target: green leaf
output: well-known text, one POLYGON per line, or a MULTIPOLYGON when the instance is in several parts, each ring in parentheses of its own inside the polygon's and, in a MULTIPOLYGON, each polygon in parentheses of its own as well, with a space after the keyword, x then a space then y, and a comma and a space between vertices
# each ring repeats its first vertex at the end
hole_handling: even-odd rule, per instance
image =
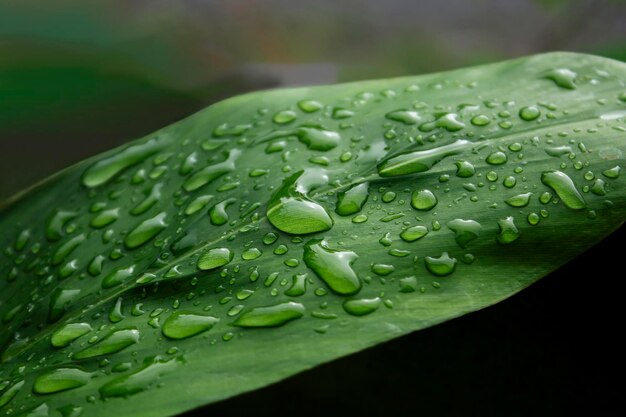
POLYGON ((166 416, 266 385, 313 366, 490 305, 512 295, 584 251, 619 226, 626 216, 626 187, 622 170, 626 127, 626 65, 615 61, 580 54, 554 53, 439 74, 329 86, 253 93, 224 101, 141 140, 83 162, 60 173, 11 201, 0 215, 0 306, 2 357, 0 371, 0 416, 17 413, 79 415, 166 416))

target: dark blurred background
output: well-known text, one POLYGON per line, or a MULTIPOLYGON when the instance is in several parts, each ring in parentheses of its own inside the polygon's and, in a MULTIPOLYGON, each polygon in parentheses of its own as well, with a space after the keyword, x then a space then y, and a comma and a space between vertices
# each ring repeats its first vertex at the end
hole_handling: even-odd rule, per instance
MULTIPOLYGON (((281 0, 177 1, 155 0, 58 0, 54 1, 4 0, 0 3, 0 201, 72 163, 160 128, 224 98, 244 92, 282 86, 305 85, 420 74, 554 50, 580 51, 626 60, 626 5, 624 1, 572 0, 325 0, 307 1, 281 0)), ((622 292, 601 285, 623 279, 623 272, 600 271, 595 277, 582 272, 624 241, 622 230, 579 259, 504 303, 422 332, 418 332, 296 376, 282 383, 186 414, 190 416, 303 416, 307 415, 380 416, 401 415, 442 416, 562 416, 581 415, 622 416, 625 409, 623 376, 617 370, 625 365, 621 319, 622 292)))
POLYGON ((622 1, 574 0, 323 0, 309 1, 277 0, 181 1, 159 0, 2 0, 0 8, 0 200, 81 159, 153 131, 221 99, 247 91, 283 86, 329 83, 425 73, 510 58, 543 51, 564 50, 587 52, 626 60, 626 4, 622 1))

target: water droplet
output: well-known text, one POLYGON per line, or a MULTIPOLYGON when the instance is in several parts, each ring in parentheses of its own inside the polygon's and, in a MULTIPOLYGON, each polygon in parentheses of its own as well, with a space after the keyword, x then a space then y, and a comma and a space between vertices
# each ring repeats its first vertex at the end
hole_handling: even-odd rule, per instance
POLYGON ((391 191, 387 191, 389 192, 386 192, 382 195, 381 200, 385 203, 389 203, 395 200, 396 196, 396 193, 391 191))
POLYGON ((372 313, 378 309, 381 303, 381 299, 378 297, 367 299, 358 299, 348 300, 344 301, 343 306, 344 310, 348 313, 355 316, 363 316, 372 313))
POLYGON ((114 331, 105 336, 98 342, 74 354, 74 359, 83 359, 116 353, 130 346, 139 342, 140 336, 140 332, 135 328, 128 328, 114 331))
POLYGON ((387 264, 375 263, 377 264, 373 264, 371 268, 372 272, 380 276, 386 276, 390 274, 395 271, 395 267, 393 265, 387 264))
POLYGON ((418 225, 409 227, 399 234, 402 239, 407 242, 412 242, 418 240, 422 238, 428 234, 428 229, 424 226, 418 225))
POLYGON ((124 316, 122 312, 122 297, 118 297, 115 304, 109 313, 108 319, 109 317, 110 322, 115 323, 117 323, 123 320, 124 316))
POLYGON ((360 211, 367 200, 369 196, 368 191, 369 183, 365 182, 366 183, 357 184, 346 191, 338 193, 338 199, 335 212, 340 215, 343 216, 354 214, 360 211))
POLYGON ((63 262, 68 255, 73 251, 82 243, 85 241, 86 237, 84 234, 81 234, 76 236, 69 240, 59 247, 53 256, 51 261, 52 265, 58 265, 63 262))
POLYGON ((292 284, 290 288, 285 292, 286 295, 294 297, 304 295, 306 292, 306 287, 307 273, 297 274, 292 277, 292 284))
POLYGON ((322 104, 314 100, 302 100, 297 103, 299 108, 303 111, 307 113, 312 113, 317 111, 321 109, 323 106, 322 104))
POLYGON ((403 123, 407 125, 413 125, 417 123, 420 119, 418 112, 414 111, 406 110, 396 110, 385 115, 386 118, 393 121, 397 121, 403 123))
POLYGON ((518 229, 514 222, 514 218, 510 216, 503 219, 498 220, 499 232, 496 238, 499 243, 504 244, 509 244, 515 241, 519 238, 521 234, 518 229))
POLYGON ((427 150, 406 153, 395 156, 383 162, 378 165, 378 172, 381 177, 385 177, 405 175, 427 171, 443 159, 450 156, 458 154, 472 146, 471 142, 464 140, 458 140, 450 144, 427 150))
POLYGON ((119 217, 119 208, 115 208, 103 211, 93 218, 91 222, 90 221, 90 226, 97 229, 103 228, 111 224, 116 221, 119 217))
POLYGON ((233 252, 226 248, 213 248, 203 254, 198 260, 197 265, 198 269, 203 270, 210 270, 218 268, 226 265, 231 262, 234 256, 233 252))
POLYGON ((357 223, 355 224, 367 222, 366 221, 368 220, 368 216, 364 215, 363 213, 352 218, 352 223, 357 223))
POLYGON ((168 223, 165 221, 167 214, 163 212, 158 214, 153 217, 143 221, 138 225, 125 237, 124 242, 125 246, 129 249, 133 249, 143 245, 152 239, 167 227, 168 223))
POLYGON ((438 201, 435 195, 429 190, 425 189, 421 190, 417 190, 412 193, 411 202, 411 206, 417 210, 426 211, 433 209, 437 205, 438 201))
POLYGON ((188 338, 211 329, 215 325, 219 322, 219 319, 215 317, 207 315, 202 315, 184 311, 177 311, 170 315, 165 321, 162 328, 162 333, 167 337, 171 339, 178 340, 188 338))
POLYGON ((157 382, 160 376, 167 372, 172 371, 176 366, 176 362, 172 359, 165 361, 158 356, 146 359, 144 367, 139 370, 128 375, 124 375, 109 382, 102 386, 99 391, 103 398, 115 397, 126 397, 144 391, 157 382))
POLYGON ((213 197, 212 195, 201 195, 196 198, 189 204, 185 210, 185 214, 189 216, 203 209, 213 197))
POLYGON ((147 194, 144 200, 141 202, 129 212, 134 215, 139 215, 144 213, 157 203, 161 197, 161 191, 163 187, 163 183, 158 183, 153 186, 147 194))
POLYGON ((69 323, 64 325, 54 332, 51 337, 51 343, 53 347, 60 348, 68 346, 71 343, 78 338, 90 332, 93 329, 89 323, 69 323))
POLYGON ((352 268, 352 264, 358 258, 357 254, 351 251, 341 251, 330 249, 325 241, 321 240, 311 240, 304 245, 304 261, 307 266, 335 292, 342 295, 349 295, 357 293, 361 287, 361 282, 356 273, 352 268))
POLYGON ((446 276, 452 274, 456 268, 457 260, 449 256, 447 252, 443 252, 439 258, 431 257, 425 257, 425 265, 427 270, 434 275, 439 276, 446 276))
POLYGON ((535 225, 539 223, 540 219, 539 215, 538 214, 533 212, 533 213, 528 214, 527 219, 528 223, 532 225, 535 225))
POLYGON ((395 249, 390 249, 388 252, 389 255, 397 257, 404 257, 409 256, 411 252, 407 250, 405 250, 394 248, 395 249))
POLYGON ((538 107, 534 106, 526 106, 528 107, 523 107, 519 112, 519 117, 524 120, 527 121, 531 121, 537 119, 541 114, 541 112, 538 107))
POLYGON ((263 243, 266 245, 270 245, 274 243, 278 239, 278 235, 272 232, 269 232, 265 234, 263 238, 263 243))
POLYGON ((310 186, 309 182, 318 183, 322 181, 327 181, 327 176, 320 174, 315 170, 299 172, 286 179, 281 187, 272 197, 268 205, 267 216, 270 223, 279 230, 292 234, 308 234, 328 230, 335 224, 327 211, 320 205, 307 198, 305 194, 310 186))
POLYGON ((603 171, 602 174, 607 178, 612 179, 616 179, 618 178, 620 174, 621 168, 620 166, 615 166, 615 167, 603 171))
POLYGON ((101 286, 105 289, 111 288, 123 283, 134 274, 135 264, 127 267, 120 267, 114 270, 102 280, 101 286))
POLYGON ((484 115, 476 115, 478 116, 474 116, 471 120, 471 123, 476 126, 484 126, 490 123, 490 120, 488 116, 484 115))
POLYGON ((309 150, 327 151, 333 149, 339 144, 341 137, 338 132, 323 129, 316 127, 302 127, 297 130, 296 134, 301 142, 305 144, 309 150))
POLYGON ((90 262, 87 269, 88 273, 92 276, 96 276, 100 274, 102 270, 103 263, 105 259, 106 258, 102 255, 96 255, 90 262))
POLYGON ((582 196, 578 191, 574 183, 568 175, 560 171, 546 171, 542 173, 541 180, 543 184, 551 188, 558 196, 568 208, 576 210, 584 209, 586 205, 585 201, 582 196))
POLYGON ((384 246, 389 246, 392 244, 392 240, 390 237, 391 234, 389 232, 385 233, 378 242, 384 246))
POLYGON ((503 185, 508 188, 512 188, 516 185, 517 181, 515 177, 513 176, 507 176, 503 181, 503 185))
POLYGON ((274 305, 261 307, 256 307, 249 310, 240 315, 231 325, 250 328, 263 327, 274 327, 281 326, 292 320, 301 318, 305 312, 305 308, 303 304, 289 301, 274 305))
POLYGON ((460 117, 454 113, 447 113, 438 117, 435 121, 423 123, 419 127, 420 130, 426 132, 431 131, 438 127, 443 128, 450 132, 455 132, 461 130, 465 127, 465 124, 458 119, 460 117))
POLYGON ((81 291, 80 289, 67 289, 57 288, 51 295, 50 303, 49 305, 48 320, 51 322, 55 322, 59 320, 65 313, 68 307, 79 295, 81 291))
POLYGON ((568 89, 576 89, 575 80, 578 74, 569 69, 565 68, 559 68, 551 71, 546 74, 545 78, 552 80, 557 86, 568 89))
POLYGON ((507 162, 508 159, 506 154, 505 153, 500 151, 496 151, 487 156, 486 161, 488 164, 493 165, 501 165, 507 162))
POLYGON ((518 208, 527 206, 533 193, 532 192, 528 192, 528 193, 519 194, 511 197, 505 200, 505 203, 510 206, 518 208))
POLYGON ((69 404, 62 407, 58 408, 58 410, 61 414, 62 417, 81 417, 83 414, 83 408, 79 406, 71 405, 73 404, 69 404))
POLYGON ((14 246, 15 250, 20 251, 24 249, 30 238, 30 231, 28 230, 22 230, 24 231, 20 232, 15 241, 14 246))
MULTIPOLYGON (((213 130, 212 134, 214 137, 239 136, 243 135, 246 132, 253 126, 249 124, 242 124, 231 126, 225 123, 218 126, 213 130)), ((216 144, 228 142, 226 141, 222 142, 213 140, 209 140, 203 143, 203 149, 208 150, 213 150, 218 148, 214 147, 207 149, 208 146, 205 146, 206 142, 216 144)), ((218 147, 222 145, 216 146, 218 147)))
POLYGON ((563 155, 573 154, 573 149, 569 146, 549 146, 544 149, 545 152, 550 156, 555 157, 559 157, 563 155))
POLYGON ((49 394, 74 389, 86 385, 90 380, 93 375, 78 368, 57 368, 38 375, 33 384, 33 391, 37 394, 49 394))
POLYGON ((76 212, 61 210, 57 210, 51 218, 48 223, 46 229, 46 236, 49 240, 54 241, 61 239, 63 235, 63 228, 67 222, 75 218, 79 214, 76 212))
POLYGON ((461 248, 466 248, 471 241, 475 240, 479 236, 482 226, 477 221, 472 220, 455 219, 447 223, 447 227, 452 230, 455 234, 455 240, 461 248))
POLYGON ((288 110, 284 110, 276 113, 273 117, 273 122, 279 124, 287 124, 294 121, 297 117, 297 115, 294 111, 288 110))
POLYGON ((348 118, 353 117, 355 113, 349 110, 342 108, 334 108, 332 114, 332 118, 335 119, 339 120, 348 118))
POLYGON ((254 248, 249 248, 244 251, 241 256, 243 260, 253 260, 258 258, 262 255, 262 251, 260 249, 253 247, 254 248))
POLYGON ((417 289, 417 278, 414 276, 408 276, 410 277, 405 277, 400 279, 399 281, 400 289, 399 291, 403 293, 411 293, 416 291, 417 289))
POLYGON ((605 182, 601 179, 596 179, 590 190, 593 194, 600 196, 602 196, 606 195, 605 184, 605 182))
POLYGON ((208 166, 197 172, 184 182, 183 187, 188 192, 194 191, 210 183, 235 169, 235 163, 241 154, 241 151, 237 149, 232 149, 229 153, 227 159, 222 162, 208 166))
POLYGON ((1 408, 10 402, 18 393, 24 384, 23 380, 15 383, 3 392, 1 393, 0 398, 0 408, 1 408))
POLYGON ((237 201, 235 198, 230 198, 216 204, 209 210, 209 214, 210 220, 212 224, 217 226, 226 224, 229 220, 229 217, 226 208, 237 201))
POLYGON ((457 161, 456 164, 457 168, 456 175, 459 177, 464 178, 468 178, 474 175, 475 171, 474 167, 470 162, 466 161, 457 161))
POLYGON ((88 168, 84 173, 82 177, 82 184, 90 188, 99 186, 104 184, 121 172, 126 169, 141 162, 160 151, 169 144, 169 140, 165 138, 154 138, 146 142, 129 146, 112 156, 100 160, 88 168))

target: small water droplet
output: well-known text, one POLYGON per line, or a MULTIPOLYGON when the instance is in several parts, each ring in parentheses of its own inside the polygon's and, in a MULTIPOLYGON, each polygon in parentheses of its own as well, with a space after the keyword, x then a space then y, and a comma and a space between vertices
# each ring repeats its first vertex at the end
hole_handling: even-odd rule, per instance
POLYGON ((552 80, 557 86, 568 89, 576 89, 575 80, 578 74, 569 69, 565 68, 559 68, 551 71, 546 74, 545 78, 552 80))
POLYGON ((87 384, 92 377, 92 373, 86 372, 78 368, 57 368, 43 373, 37 376, 33 384, 33 391, 37 394, 49 394, 78 388, 87 384))
POLYGON ((458 154, 472 146, 471 142, 464 140, 457 140, 456 142, 431 149, 422 151, 411 152, 398 155, 382 162, 378 166, 378 172, 381 177, 387 177, 412 174, 427 171, 444 158, 458 154))
POLYGON ((607 178, 612 179, 616 179, 618 178, 620 174, 621 168, 620 166, 615 166, 615 167, 605 170, 601 173, 607 178))
POLYGON ((455 240, 461 248, 466 248, 471 241, 475 240, 479 236, 482 226, 477 221, 472 220, 455 219, 447 223, 447 227, 452 230, 455 234, 455 240))
POLYGON ((504 244, 508 244, 512 243, 518 239, 521 234, 518 229, 514 222, 514 218, 510 216, 503 219, 498 220, 499 232, 496 238, 499 243, 504 244))
POLYGON ((174 340, 178 340, 188 338, 211 329, 215 325, 219 322, 219 319, 215 317, 207 315, 202 315, 185 311, 178 311, 171 314, 165 321, 162 328, 163 335, 174 340))
POLYGON ((93 329, 89 323, 69 323, 64 325, 54 332, 51 337, 51 343, 53 347, 59 348, 66 347, 75 340, 84 335, 90 332, 93 329))
POLYGON ((212 270, 226 265, 231 262, 234 256, 233 252, 227 248, 213 248, 204 253, 199 259, 197 263, 198 269, 203 270, 212 270))
POLYGON ((188 192, 194 191, 210 183, 226 174, 235 170, 235 163, 241 154, 241 151, 237 149, 231 149, 227 158, 222 162, 208 166, 197 172, 184 182, 183 187, 188 192))
POLYGON ((475 171, 475 168, 470 162, 466 161, 457 161, 456 164, 457 168, 456 175, 459 177, 464 178, 468 178, 474 175, 475 171))
POLYGON ((528 193, 519 194, 511 197, 505 200, 505 203, 510 206, 518 208, 527 206, 533 193, 531 192, 526 192, 528 193))
POLYGON ((317 101, 313 100, 302 100, 297 103, 299 108, 303 111, 307 113, 311 113, 315 112, 319 110, 323 107, 323 105, 317 101))
POLYGON ((500 151, 496 151, 488 155, 486 159, 486 162, 491 165, 501 165, 507 162, 508 159, 506 154, 505 153, 500 151))
POLYGON ((74 354, 74 359, 83 359, 116 353, 130 346, 139 342, 140 336, 140 332, 135 328, 128 328, 126 329, 116 330, 103 337, 100 341, 74 354))
POLYGON ((490 120, 488 116, 484 115, 476 115, 478 116, 474 116, 471 120, 471 123, 476 126, 485 126, 490 123, 490 120))
POLYGON ((541 114, 541 112, 538 107, 534 106, 526 106, 528 107, 523 107, 519 112, 519 117, 523 120, 527 121, 531 121, 537 119, 541 114))
POLYGON ((335 212, 340 215, 343 216, 354 214, 360 211, 367 200, 369 196, 368 189, 369 183, 365 182, 365 183, 358 184, 352 187, 348 190, 344 192, 340 192, 338 195, 338 199, 335 212))
POLYGON ((396 110, 385 115, 386 118, 393 121, 397 121, 407 125, 413 125, 417 123, 420 119, 418 112, 409 110, 396 110))
POLYGON ((156 357, 148 358, 144 361, 144 365, 141 369, 130 374, 119 377, 103 385, 99 391, 103 398, 116 397, 127 397, 145 390, 157 382, 160 376, 167 372, 173 371, 176 366, 176 361, 172 359, 165 361, 157 355, 156 357))
POLYGON ((409 227, 402 232, 400 234, 401 239, 407 242, 412 242, 418 240, 422 238, 428 234, 428 229, 424 226, 418 225, 409 227))

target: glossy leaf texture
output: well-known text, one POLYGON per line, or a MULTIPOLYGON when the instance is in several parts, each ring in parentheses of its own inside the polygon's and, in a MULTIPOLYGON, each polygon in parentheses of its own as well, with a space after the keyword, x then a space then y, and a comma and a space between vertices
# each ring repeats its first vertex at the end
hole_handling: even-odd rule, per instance
POLYGON ((554 53, 438 74, 328 86, 262 92, 231 98, 133 143, 75 165, 14 199, 2 211, 0 221, 0 317, 1 321, 0 416, 166 416, 264 386, 298 372, 389 339, 483 308, 510 296, 576 256, 620 226, 626 216, 624 153, 626 149, 626 65, 589 55, 554 53))

